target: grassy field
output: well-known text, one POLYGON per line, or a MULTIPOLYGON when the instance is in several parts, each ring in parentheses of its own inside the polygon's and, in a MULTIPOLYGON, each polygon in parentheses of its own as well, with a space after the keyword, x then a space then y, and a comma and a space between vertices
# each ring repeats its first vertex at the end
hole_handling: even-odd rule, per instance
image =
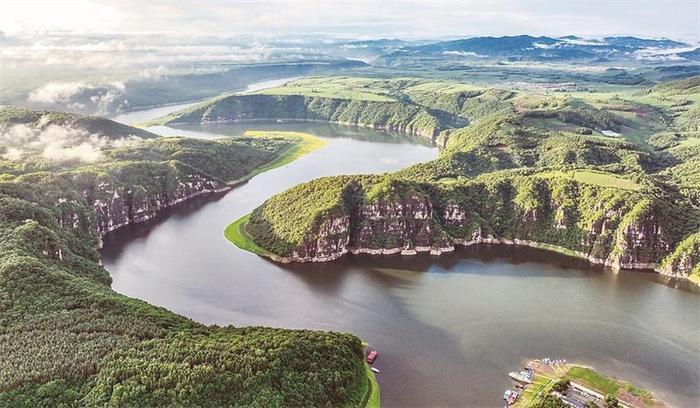
POLYGON ((425 81, 420 79, 408 77, 404 78, 381 79, 358 77, 337 76, 339 77, 314 77, 297 80, 280 87, 267 89, 260 91, 261 94, 285 95, 298 95, 372 101, 395 101, 396 99, 392 94, 398 91, 409 95, 414 94, 472 92, 485 90, 479 86, 451 81, 425 81))
POLYGON ((370 369, 368 365, 366 365, 366 371, 368 379, 368 385, 369 387, 365 402, 364 407, 369 408, 381 408, 380 397, 380 389, 374 373, 370 369))
POLYGON ((681 141, 678 146, 685 147, 689 147, 700 146, 700 138, 691 137, 681 141))
POLYGON ((538 396, 545 396, 554 384, 556 380, 537 373, 533 379, 533 383, 526 388, 513 406, 516 408, 526 408, 531 406, 539 400, 538 396))
POLYGON ((245 227, 249 219, 250 215, 245 215, 227 226, 224 231, 224 235, 231 243, 244 250, 263 256, 269 256, 270 254, 267 250, 257 245, 245 231, 245 227))
POLYGON ((564 377, 570 380, 574 381, 591 388, 603 394, 608 395, 606 394, 616 395, 617 391, 621 388, 621 385, 615 381, 609 378, 604 376, 589 368, 578 366, 572 366, 564 377))
POLYGON ((325 141, 313 135, 299 132, 269 131, 246 131, 244 135, 250 137, 255 137, 282 138, 298 142, 291 147, 283 152, 272 161, 264 165, 257 168, 243 178, 230 181, 233 184, 248 180, 264 172, 290 163, 306 154, 321 148, 326 145, 325 141))
POLYGON ((630 395, 639 398, 646 405, 654 405, 655 401, 652 394, 647 390, 635 387, 627 383, 607 377, 587 367, 576 366, 572 366, 563 378, 571 380, 593 389, 605 395, 613 395, 621 399, 625 399, 624 395, 630 395))
MULTIPOLYGON (((315 136, 309 134, 297 132, 265 131, 247 131, 244 135, 250 137, 259 137, 280 138, 289 139, 297 141, 293 146, 283 152, 270 162, 262 166, 258 167, 244 177, 239 179, 230 181, 229 184, 234 184, 248 180, 259 174, 277 167, 283 166, 306 154, 323 147, 327 142, 315 136)), ((261 247, 255 243, 245 230, 245 226, 249 218, 249 214, 229 224, 224 231, 224 236, 231 242, 240 248, 257 254, 263 256, 270 256, 270 252, 261 247)))
POLYGON ((589 170, 574 170, 566 172, 556 171, 538 173, 537 175, 544 178, 559 177, 568 178, 582 183, 596 185, 602 187, 610 187, 628 190, 637 191, 641 189, 641 185, 633 181, 608 173, 589 170))
POLYGON ((266 89, 258 92, 262 94, 283 95, 301 95, 315 97, 320 97, 342 99, 350 99, 382 102, 383 101, 394 101, 396 100, 388 95, 388 89, 373 85, 379 81, 368 78, 342 77, 306 78, 291 82, 281 87, 266 89))
POLYGON ((404 90, 408 93, 442 93, 446 94, 450 93, 465 92, 483 91, 484 87, 471 84, 442 81, 436 82, 426 82, 408 87, 404 90))

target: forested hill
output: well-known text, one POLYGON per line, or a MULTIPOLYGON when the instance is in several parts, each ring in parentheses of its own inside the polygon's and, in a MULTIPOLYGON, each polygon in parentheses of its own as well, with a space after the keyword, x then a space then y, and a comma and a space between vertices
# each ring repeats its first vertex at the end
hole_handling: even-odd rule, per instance
POLYGON ((555 250, 617 268, 656 269, 668 275, 700 281, 700 257, 697 234, 700 229, 700 136, 698 126, 697 77, 648 88, 633 88, 616 94, 587 92, 552 93, 533 91, 508 92, 492 89, 468 89, 448 81, 421 85, 421 79, 401 89, 408 96, 469 120, 470 125, 444 130, 436 137, 445 144, 439 158, 389 175, 324 178, 296 187, 270 199, 252 213, 247 230, 254 240, 282 261, 328 261, 349 253, 437 253, 453 250, 455 245, 494 243, 529 245, 555 250), (487 95, 501 95, 495 100, 487 95))
POLYGON ((132 137, 151 138, 158 136, 151 132, 119 123, 102 117, 77 114, 73 113, 33 110, 17 106, 7 105, 0 105, 0 125, 6 130, 13 126, 21 125, 28 126, 41 130, 45 130, 52 126, 69 128, 89 134, 102 136, 114 140, 132 137))
POLYGON ((505 101, 513 95, 509 91, 493 89, 488 91, 466 84, 435 82, 412 78, 388 79, 338 76, 340 77, 313 77, 291 82, 281 87, 269 89, 250 95, 233 95, 218 97, 154 121, 161 124, 223 122, 233 122, 268 119, 317 120, 401 131, 405 133, 422 136, 434 140, 443 130, 464 127, 468 122, 468 118, 480 118, 483 114, 507 108, 505 101))
POLYGON ((161 137, 102 119, 4 108, 0 128, 0 317, 0 407, 69 406, 359 406, 368 387, 360 340, 350 334, 263 328, 208 327, 148 303, 118 294, 110 288, 111 278, 99 262, 100 233, 154 216, 159 209, 195 194, 211 192, 226 187, 225 180, 241 177, 295 143, 289 139, 241 138, 235 140, 207 141, 161 137), (23 144, 16 143, 16 136, 22 136, 23 144))

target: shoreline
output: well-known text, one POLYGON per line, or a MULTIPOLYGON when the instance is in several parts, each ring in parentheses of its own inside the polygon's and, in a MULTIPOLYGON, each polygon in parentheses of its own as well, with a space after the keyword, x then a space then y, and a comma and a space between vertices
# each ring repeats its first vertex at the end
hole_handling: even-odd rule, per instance
POLYGON ((543 400, 549 396, 553 396, 566 401, 582 405, 589 402, 595 402, 599 407, 608 398, 613 398, 617 400, 619 405, 624 408, 644 408, 649 407, 662 408, 667 405, 649 390, 635 386, 616 375, 609 375, 587 365, 567 362, 565 359, 529 359, 523 365, 524 371, 515 371, 508 374, 515 386, 516 399, 510 406, 517 408, 526 407, 543 400))
POLYGON ((274 262, 286 264, 295 263, 318 263, 335 261, 349 254, 378 256, 383 255, 393 255, 412 256, 422 254, 428 254, 432 256, 438 256, 444 253, 454 252, 459 246, 463 248, 481 245, 495 245, 529 247, 559 254, 586 261, 591 265, 598 266, 617 272, 623 270, 653 273, 666 278, 678 279, 700 288, 700 281, 696 281, 687 277, 681 277, 664 273, 657 263, 643 264, 623 264, 612 262, 607 259, 597 258, 583 252, 551 244, 527 240, 488 237, 472 240, 455 240, 455 245, 447 247, 415 247, 409 250, 403 247, 375 249, 367 248, 349 248, 322 258, 314 258, 284 257, 274 254, 257 244, 244 230, 250 215, 248 214, 227 225, 226 229, 233 228, 234 224, 241 232, 238 237, 225 236, 230 242, 240 248, 267 258, 274 262), (247 249, 252 246, 258 247, 258 252, 247 249))
POLYGON ((360 405, 364 408, 381 408, 381 390, 377 381, 375 373, 370 369, 369 365, 365 362, 363 362, 365 369, 368 384, 367 387, 367 391, 363 399, 363 403, 360 405))
POLYGON ((436 144, 436 139, 442 130, 436 129, 431 133, 427 131, 415 129, 410 130, 395 126, 379 126, 355 122, 337 121, 317 119, 281 118, 266 118, 244 119, 227 120, 207 121, 195 123, 189 122, 168 122, 155 120, 139 123, 145 127, 154 126, 171 126, 194 125, 221 124, 255 123, 258 122, 300 122, 323 123, 334 124, 352 127, 367 128, 376 130, 391 131, 401 133, 409 136, 420 137, 424 139, 428 139, 434 144, 436 144))
MULTIPOLYGON (((128 221, 128 222, 111 226, 103 233, 98 232, 100 240, 97 248, 102 248, 102 238, 108 234, 128 226, 142 223, 156 218, 162 210, 174 207, 191 199, 203 196, 227 192, 260 174, 288 164, 305 155, 325 146, 325 141, 313 135, 298 133, 294 133, 293 137, 297 138, 298 142, 280 152, 273 158, 269 161, 258 166, 242 177, 224 182, 224 186, 216 189, 207 189, 167 202, 165 206, 157 210, 151 215, 128 221)), ((263 137, 266 132, 262 131, 259 135, 254 137, 263 137)))

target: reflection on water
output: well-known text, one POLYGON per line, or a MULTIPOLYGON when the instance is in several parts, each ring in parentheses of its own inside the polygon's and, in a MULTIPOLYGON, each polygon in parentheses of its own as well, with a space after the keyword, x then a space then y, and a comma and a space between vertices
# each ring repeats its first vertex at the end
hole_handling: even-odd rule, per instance
POLYGON ((260 325, 352 332, 378 348, 382 400, 385 406, 498 406, 508 381, 506 374, 527 358, 549 356, 585 363, 660 392, 662 398, 678 406, 697 406, 700 390, 700 296, 655 283, 656 275, 630 272, 610 273, 578 260, 533 249, 496 246, 471 247, 440 256, 351 256, 333 263, 279 265, 236 248, 223 238, 223 228, 231 221, 247 213, 271 195, 304 181, 331 174, 392 171, 436 156, 436 150, 384 132, 322 124, 297 123, 224 125, 181 129, 168 128, 162 133, 214 138, 239 135, 246 129, 278 129, 310 132, 327 138, 327 146, 290 164, 258 176, 230 192, 192 200, 165 212, 160 218, 107 235, 102 253, 104 264, 111 273, 115 290, 157 304, 207 324, 260 325))
MULTIPOLYGON (((226 124, 222 123, 213 123, 201 125, 180 125, 176 127, 154 126, 147 129, 153 132, 163 135, 176 135, 206 139, 214 139, 222 137, 241 136, 248 130, 279 131, 289 131, 309 133, 329 138, 349 138, 353 140, 386 144, 411 144, 432 147, 432 141, 424 137, 406 135, 398 132, 386 130, 379 130, 363 127, 354 127, 323 122, 287 121, 272 122, 266 121, 250 121, 226 124)), ((368 168, 368 172, 373 171, 368 168)))

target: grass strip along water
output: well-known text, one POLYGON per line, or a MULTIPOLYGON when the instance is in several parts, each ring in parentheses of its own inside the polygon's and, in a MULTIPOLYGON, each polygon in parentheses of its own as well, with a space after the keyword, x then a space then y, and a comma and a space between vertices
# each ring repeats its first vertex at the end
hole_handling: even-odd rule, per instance
POLYGON ((264 172, 286 165, 303 156, 309 153, 319 149, 326 145, 326 141, 310 134, 299 132, 271 131, 249 131, 244 132, 245 137, 270 138, 283 139, 295 142, 291 147, 281 153, 274 159, 268 163, 258 167, 245 176, 235 180, 229 181, 229 184, 235 185, 248 180, 264 172))
MULTIPOLYGON (((268 163, 258 167, 242 178, 228 182, 232 185, 244 182, 262 173, 290 163, 306 154, 321 148, 326 145, 325 141, 317 137, 310 134, 298 132, 268 131, 246 131, 243 135, 248 137, 273 138, 281 138, 291 140, 296 142, 289 148, 281 153, 274 159, 268 163)), ((240 248, 262 256, 270 257, 272 254, 262 247, 256 244, 246 231, 245 227, 249 219, 250 213, 240 218, 227 226, 224 231, 224 236, 231 242, 240 248)))

